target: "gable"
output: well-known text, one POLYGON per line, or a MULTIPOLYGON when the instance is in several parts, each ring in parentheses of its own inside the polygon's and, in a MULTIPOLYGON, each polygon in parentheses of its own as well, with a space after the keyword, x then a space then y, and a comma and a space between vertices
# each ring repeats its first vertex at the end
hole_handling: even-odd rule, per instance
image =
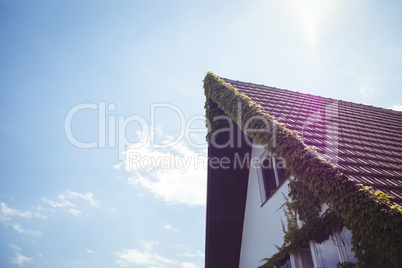
POLYGON ((399 254, 402 249, 401 179, 400 136, 401 113, 347 102, 339 101, 258 85, 220 78, 209 72, 204 79, 204 86, 206 98, 206 111, 209 128, 208 140, 223 126, 215 118, 219 115, 226 115, 236 122, 245 133, 258 144, 262 144, 266 150, 285 160, 287 170, 322 203, 329 204, 336 216, 341 218, 345 225, 352 230, 355 245, 364 245, 358 249, 361 255, 371 247, 381 258, 390 260, 393 264, 397 263, 402 264, 399 254), (390 130, 385 126, 390 123, 390 130))

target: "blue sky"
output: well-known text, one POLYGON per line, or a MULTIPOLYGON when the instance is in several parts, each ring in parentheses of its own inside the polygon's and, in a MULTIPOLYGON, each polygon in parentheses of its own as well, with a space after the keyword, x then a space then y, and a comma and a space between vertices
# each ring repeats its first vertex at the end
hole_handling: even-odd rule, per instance
POLYGON ((0 0, 0 127, 1 131, 0 206, 0 267, 203 267, 204 257, 206 173, 205 156, 204 100, 202 80, 207 71, 229 78, 381 107, 402 110, 402 76, 401 3, 397 1, 303 1, 212 1, 34 1, 0 0))

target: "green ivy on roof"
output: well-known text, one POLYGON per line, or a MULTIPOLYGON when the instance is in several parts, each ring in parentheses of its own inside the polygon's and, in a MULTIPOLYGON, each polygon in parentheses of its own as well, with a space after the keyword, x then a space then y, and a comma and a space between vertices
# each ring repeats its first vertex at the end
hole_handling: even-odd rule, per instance
MULTIPOLYGON (((345 226, 353 232, 352 243, 359 267, 402 267, 402 207, 398 205, 389 206, 390 196, 362 185, 356 185, 334 166, 324 159, 318 156, 314 148, 304 145, 301 138, 297 132, 289 130, 285 125, 274 120, 272 116, 262 112, 261 106, 252 101, 250 97, 241 93, 234 87, 213 73, 208 72, 204 80, 206 117, 209 130, 206 140, 210 141, 213 134, 221 128, 225 127, 225 120, 213 120, 220 115, 228 115, 255 143, 264 144, 265 149, 286 161, 286 166, 297 182, 301 183, 307 190, 306 195, 312 194, 320 203, 327 203, 334 213, 330 214, 342 221, 345 226), (268 129, 271 131, 244 131, 247 123, 247 129, 268 129), (241 113, 238 112, 240 107, 241 113)), ((317 236, 329 237, 329 232, 336 230, 336 225, 328 231, 324 226, 328 224, 327 218, 315 218, 313 223, 305 223, 308 228, 300 227, 300 234, 288 239, 287 244, 280 247, 278 253, 267 259, 263 267, 274 267, 284 262, 289 257, 289 253, 298 249, 302 244, 299 238, 318 240, 316 236, 311 234, 314 229, 324 230, 317 236)), ((289 196, 303 199, 303 192, 295 194, 291 189, 289 196)), ((308 203, 304 203, 304 207, 309 207, 308 203)), ((309 198, 304 198, 307 202, 309 198)))

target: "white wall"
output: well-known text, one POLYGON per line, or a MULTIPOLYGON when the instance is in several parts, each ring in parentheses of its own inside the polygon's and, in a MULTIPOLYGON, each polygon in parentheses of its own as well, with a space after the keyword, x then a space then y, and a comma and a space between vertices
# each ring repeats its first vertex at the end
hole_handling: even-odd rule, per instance
MULTIPOLYGON (((283 243, 283 232, 280 217, 286 224, 286 218, 282 210, 277 209, 284 203, 283 192, 287 197, 288 191, 288 182, 286 181, 265 204, 261 207, 260 195, 258 185, 257 169, 250 167, 247 197, 246 203, 242 241, 239 268, 250 268, 257 267, 263 264, 262 259, 269 257, 278 252, 274 244, 281 246, 283 243)), ((260 157, 265 150, 261 148, 253 148, 251 158, 260 157)))

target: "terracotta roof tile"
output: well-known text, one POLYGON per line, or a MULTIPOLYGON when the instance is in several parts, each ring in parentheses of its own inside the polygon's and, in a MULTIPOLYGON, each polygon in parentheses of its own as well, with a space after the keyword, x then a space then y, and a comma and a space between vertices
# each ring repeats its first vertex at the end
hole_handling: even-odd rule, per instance
POLYGON ((402 113, 386 109, 300 93, 266 86, 225 79, 224 80, 249 97, 256 103, 261 105, 263 112, 272 115, 280 122, 284 123, 288 129, 297 131, 302 138, 306 146, 315 146, 319 155, 325 158, 337 166, 340 171, 357 184, 362 184, 384 192, 394 197, 392 204, 402 204, 402 113))

